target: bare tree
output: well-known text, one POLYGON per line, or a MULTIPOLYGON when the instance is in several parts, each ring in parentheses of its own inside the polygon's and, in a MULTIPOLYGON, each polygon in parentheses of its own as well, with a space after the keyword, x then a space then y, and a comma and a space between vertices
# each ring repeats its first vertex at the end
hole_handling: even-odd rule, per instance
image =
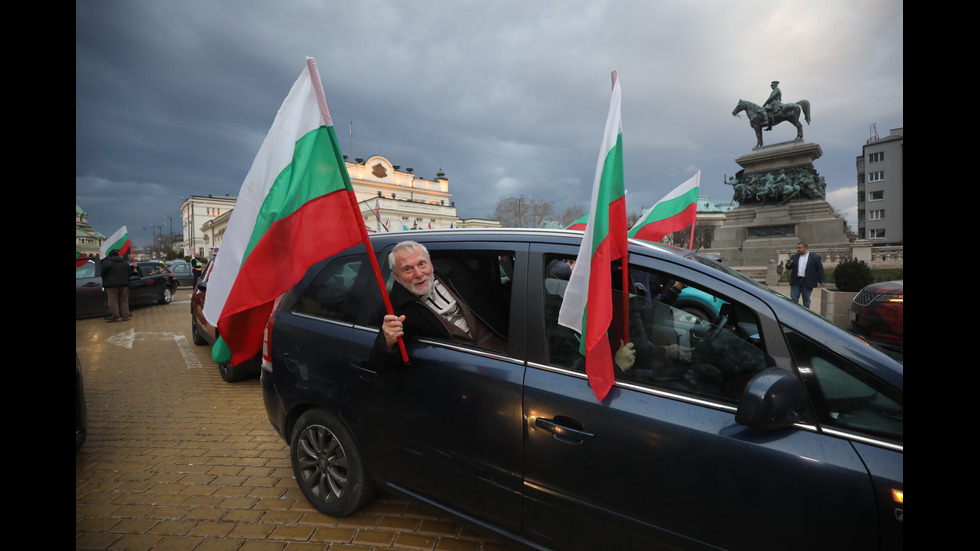
POLYGON ((567 227, 579 219, 588 214, 588 210, 583 206, 579 205, 575 205, 566 209, 560 216, 558 219, 563 227, 567 227))
POLYGON ((501 222, 503 227, 539 227, 545 219, 551 217, 553 210, 553 203, 532 197, 508 197, 500 199, 497 204, 493 217, 501 222))
MULTIPOLYGON (((695 224, 694 242, 693 247, 695 250, 703 248, 710 248, 713 240, 715 226, 709 224, 699 225, 695 224)), ((665 236, 661 241, 667 244, 680 248, 687 249, 690 244, 691 225, 683 229, 665 236)))

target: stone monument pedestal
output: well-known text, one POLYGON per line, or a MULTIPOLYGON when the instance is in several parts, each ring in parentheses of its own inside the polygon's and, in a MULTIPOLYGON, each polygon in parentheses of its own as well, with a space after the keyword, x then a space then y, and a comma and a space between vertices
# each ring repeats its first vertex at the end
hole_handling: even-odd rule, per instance
POLYGON ((795 140, 758 148, 735 160, 743 168, 731 182, 736 191, 734 199, 741 205, 727 213, 724 225, 715 229, 711 250, 721 256, 724 262, 734 267, 764 267, 780 260, 778 252, 794 251, 796 243, 823 244, 847 243, 845 221, 834 216, 833 208, 826 202, 823 180, 815 171, 812 163, 823 154, 819 146, 795 140))
POLYGON ((712 251, 719 253, 725 262, 733 266, 766 266, 770 259, 777 259, 778 251, 793 251, 797 243, 804 242, 812 244, 846 243, 845 221, 834 216, 833 208, 824 200, 793 201, 783 205, 742 206, 727 212, 724 225, 715 229, 712 251))

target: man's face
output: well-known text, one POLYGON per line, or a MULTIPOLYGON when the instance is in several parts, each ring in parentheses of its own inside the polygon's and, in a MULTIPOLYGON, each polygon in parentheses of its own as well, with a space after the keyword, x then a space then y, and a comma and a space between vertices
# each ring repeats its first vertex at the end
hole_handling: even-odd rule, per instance
POLYGON ((405 250, 397 252, 394 256, 396 280, 412 293, 418 296, 427 294, 431 288, 432 282, 432 267, 429 257, 422 251, 405 250))
POLYGON ((803 255, 801 254, 806 254, 808 249, 804 245, 800 244, 799 243, 796 247, 797 253, 803 255))

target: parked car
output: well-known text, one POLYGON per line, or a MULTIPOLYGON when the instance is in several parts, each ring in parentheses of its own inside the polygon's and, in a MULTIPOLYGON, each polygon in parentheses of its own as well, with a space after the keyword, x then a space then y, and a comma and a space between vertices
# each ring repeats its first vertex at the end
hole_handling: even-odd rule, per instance
MULTIPOLYGON (((219 335, 218 330, 205 319, 203 312, 206 296, 207 284, 213 263, 211 262, 193 290, 191 298, 191 308, 192 336, 194 344, 202 346, 207 345, 213 345, 219 335)), ((233 365, 228 362, 220 363, 218 367, 222 379, 227 382, 236 382, 248 378, 258 376, 260 370, 261 354, 254 358, 241 364, 233 365)))
MULTIPOLYGON (((308 501, 326 515, 341 517, 357 512, 379 489, 409 497, 516 544, 541 549, 895 549, 903 546, 903 365, 843 329, 719 263, 701 261, 697 255, 631 240, 629 259, 630 277, 679 281, 725 302, 713 324, 636 292, 629 295, 630 334, 638 355, 630 371, 616 370, 614 386, 600 403, 592 389, 577 349, 577 335, 557 324, 564 286, 545 277, 551 259, 576 257, 583 234, 564 230, 435 230, 410 233, 427 247, 437 270, 450 261, 477 280, 498 317, 508 320, 506 350, 492 350, 431 337, 405 339, 409 362, 382 366, 370 359, 385 308, 363 244, 313 265, 298 284, 279 299, 266 331, 260 381, 269 422, 287 443, 297 484, 308 501), (656 355, 668 345, 676 345, 677 356, 656 355)), ((371 238, 388 290, 394 284, 386 256, 405 234, 375 234, 371 238)))
POLYGON ((136 304, 153 301, 163 304, 168 304, 172 301, 173 295, 178 286, 176 278, 164 264, 158 261, 139 261, 136 266, 135 273, 130 279, 129 304, 136 304))
POLYGON ((76 319, 100 316, 104 316, 108 311, 107 298, 103 286, 101 274, 101 258, 90 258, 82 262, 76 261, 76 319))
POLYGON ((849 318, 855 331, 866 336, 872 341, 888 346, 903 348, 904 334, 903 295, 904 288, 902 280, 870 284, 863 288, 853 299, 848 312, 849 318))
MULTIPOLYGON (((149 302, 157 302, 161 304, 169 304, 178 285, 175 277, 165 265, 157 261, 139 261, 130 279, 129 303, 132 305, 149 302)), ((101 258, 91 258, 84 262, 76 262, 76 319, 100 316, 108 316, 108 302, 101 275, 101 258)))
POLYGON ((194 277, 191 266, 188 262, 182 260, 166 261, 167 266, 174 275, 177 281, 180 286, 194 286, 194 277))
POLYGON ((725 302, 705 292, 693 287, 685 287, 680 293, 673 306, 710 323, 714 323, 720 314, 722 306, 725 302))
POLYGON ((87 407, 84 390, 83 378, 81 370, 79 357, 76 350, 76 451, 80 448, 87 438, 87 407))

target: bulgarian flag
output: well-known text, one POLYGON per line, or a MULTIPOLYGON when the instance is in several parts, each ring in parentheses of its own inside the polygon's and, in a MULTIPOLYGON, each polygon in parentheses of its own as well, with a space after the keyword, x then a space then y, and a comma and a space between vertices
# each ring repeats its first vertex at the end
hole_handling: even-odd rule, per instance
POLYGON ((568 226, 566 229, 575 230, 579 230, 584 231, 586 227, 589 216, 590 215, 586 214, 568 226))
POLYGON ((204 311, 205 318, 218 328, 220 338, 212 349, 213 358, 218 364, 230 360, 234 366, 253 357, 261 350, 264 328, 272 311, 274 301, 302 278, 310 265, 363 241, 369 248, 369 257, 375 259, 323 94, 321 82, 313 58, 307 58, 307 65, 288 93, 243 183, 210 277, 204 311))
POLYGON ((616 72, 612 72, 613 86, 612 97, 601 148, 599 154, 592 194, 591 209, 576 263, 569 281, 559 315, 559 323, 580 333, 582 337, 580 350, 585 357, 586 370, 590 384, 598 400, 603 400, 614 383, 613 357, 607 335, 613 316, 612 275, 612 261, 627 258, 627 235, 621 116, 621 91, 616 72))
POLYGON ((119 250, 120 255, 124 257, 131 252, 132 247, 127 228, 126 226, 123 226, 109 237, 104 243, 100 250, 103 256, 107 255, 109 251, 116 249, 119 250))
POLYGON ((629 237, 650 242, 659 242, 664 236, 691 226, 691 244, 689 248, 693 248, 694 225, 696 217, 699 188, 700 170, 697 174, 673 190, 666 196, 659 201, 644 214, 629 231, 629 237))

